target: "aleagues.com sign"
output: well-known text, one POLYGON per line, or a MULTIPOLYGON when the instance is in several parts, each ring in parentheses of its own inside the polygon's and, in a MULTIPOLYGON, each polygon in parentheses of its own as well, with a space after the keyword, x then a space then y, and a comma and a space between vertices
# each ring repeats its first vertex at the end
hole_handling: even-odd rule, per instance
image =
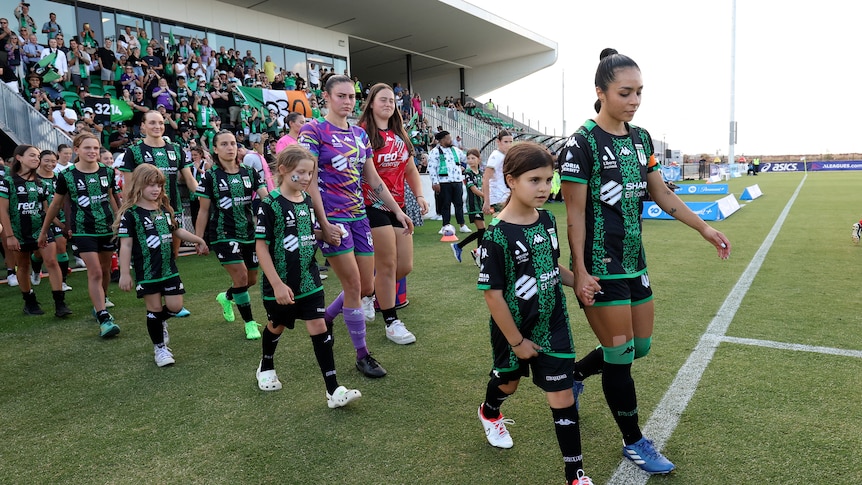
POLYGON ((760 163, 760 172, 799 172, 807 170, 810 171, 831 171, 854 170, 862 170, 862 161, 854 160, 856 161, 836 161, 832 162, 828 161, 800 162, 760 163))

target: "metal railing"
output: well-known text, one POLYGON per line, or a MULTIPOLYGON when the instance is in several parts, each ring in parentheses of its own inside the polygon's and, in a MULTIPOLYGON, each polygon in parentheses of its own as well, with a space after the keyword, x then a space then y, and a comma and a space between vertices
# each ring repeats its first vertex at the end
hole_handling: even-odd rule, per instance
POLYGON ((17 144, 30 144, 42 150, 49 149, 55 151, 60 144, 72 145, 71 138, 56 127, 20 95, 16 93, 4 83, 0 82, 0 129, 4 132, 17 144))

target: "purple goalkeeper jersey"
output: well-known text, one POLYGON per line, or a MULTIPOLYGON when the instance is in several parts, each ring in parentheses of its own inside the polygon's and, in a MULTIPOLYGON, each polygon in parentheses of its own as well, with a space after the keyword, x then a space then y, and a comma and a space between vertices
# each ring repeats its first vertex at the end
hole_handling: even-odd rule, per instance
POLYGON ((361 186, 361 178, 364 165, 373 155, 367 133, 360 127, 351 125, 345 130, 327 121, 320 122, 315 120, 305 124, 300 131, 298 143, 309 150, 318 158, 318 185, 325 210, 328 219, 348 221, 365 218, 365 209, 361 186))

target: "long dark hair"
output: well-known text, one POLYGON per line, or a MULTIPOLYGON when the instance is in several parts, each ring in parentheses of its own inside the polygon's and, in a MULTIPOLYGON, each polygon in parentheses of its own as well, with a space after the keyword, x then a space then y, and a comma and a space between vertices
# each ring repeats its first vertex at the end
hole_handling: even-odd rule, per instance
MULTIPOLYGON (((379 130, 385 128, 376 126, 376 124, 371 106, 379 93, 384 90, 394 91, 388 84, 382 83, 378 83, 371 88, 359 119, 358 124, 365 129, 371 142, 371 146, 373 150, 377 150, 383 147, 385 143, 384 137, 380 134, 379 130)), ((403 125, 403 119, 400 112, 396 107, 388 120, 388 125, 386 128, 392 131, 403 140, 412 156, 414 149, 407 133, 403 125)))
MULTIPOLYGON (((17 174, 21 168, 22 164, 18 157, 24 155, 30 148, 37 150, 39 153, 39 149, 32 145, 24 144, 22 145, 18 145, 13 152, 13 158, 11 162, 10 169, 10 174, 17 174)), ((24 173, 20 174, 23 178, 27 178, 31 175, 35 173, 36 169, 32 170, 32 171, 25 174, 24 173)))

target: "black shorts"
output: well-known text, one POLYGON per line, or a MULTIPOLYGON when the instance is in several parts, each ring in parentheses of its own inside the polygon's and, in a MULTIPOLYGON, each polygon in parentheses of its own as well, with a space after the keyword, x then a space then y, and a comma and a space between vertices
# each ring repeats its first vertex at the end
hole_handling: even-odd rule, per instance
MULTIPOLYGON (((635 306, 651 301, 653 296, 649 280, 648 273, 642 275, 630 278, 618 279, 601 279, 598 283, 602 287, 602 291, 594 296, 595 302, 593 306, 616 306, 620 305, 635 306)), ((579 306, 583 307, 579 300, 579 306)))
POLYGON ((481 212, 477 212, 479 213, 474 213, 468 214, 468 221, 474 222, 476 221, 480 221, 484 222, 485 221, 484 214, 481 212))
POLYGON ((534 385, 546 392, 553 392, 571 389, 574 384, 574 376, 575 358, 564 358, 553 356, 540 352, 537 357, 527 360, 518 360, 518 368, 505 372, 492 370, 489 376, 499 378, 502 384, 529 376, 532 367, 534 385))
MULTIPOLYGON (((39 250, 39 246, 37 241, 32 239, 26 239, 24 240, 19 240, 20 248, 19 252, 35 252, 39 250)), ((49 230, 46 239, 47 243, 51 243, 54 242, 54 237, 49 230)))
POLYGON ((255 249, 255 242, 248 243, 236 241, 223 241, 221 242, 213 243, 210 247, 216 254, 219 261, 222 265, 244 263, 248 270, 255 270, 259 268, 259 263, 255 249))
POLYGON ((53 235, 54 238, 63 237, 65 237, 65 235, 60 227, 57 226, 52 224, 50 227, 49 231, 49 235, 53 235))
POLYGON ((155 294, 160 294, 164 296, 175 295, 181 295, 185 293, 184 287, 179 276, 177 275, 161 281, 144 283, 138 283, 135 288, 137 298, 142 298, 146 295, 155 294))
POLYGON ((294 300, 294 304, 290 305, 283 305, 279 304, 274 300, 263 300, 268 320, 271 321, 274 327, 282 325, 289 329, 294 329, 296 319, 308 321, 324 318, 325 307, 324 291, 321 290, 302 298, 294 300))
POLYGON ((366 206, 366 214, 368 218, 370 227, 372 228, 388 226, 399 228, 405 227, 399 222, 394 213, 369 206, 366 206))
POLYGON ((77 247, 78 253, 97 252, 112 252, 117 249, 117 245, 113 235, 103 236, 82 236, 76 235, 72 237, 73 244, 77 247))

